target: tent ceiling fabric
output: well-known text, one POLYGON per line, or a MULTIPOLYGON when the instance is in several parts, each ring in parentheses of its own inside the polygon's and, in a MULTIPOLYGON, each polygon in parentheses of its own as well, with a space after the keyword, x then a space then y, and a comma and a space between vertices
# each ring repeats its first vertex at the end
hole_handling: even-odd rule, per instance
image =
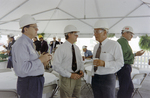
POLYGON ((16 35, 20 34, 21 30, 19 28, 19 19, 22 15, 26 14, 30 14, 35 17, 36 20, 38 20, 38 25, 39 29, 38 33, 42 33, 43 32, 50 37, 53 35, 58 35, 62 36, 64 31, 65 26, 70 24, 75 25, 80 32, 81 33, 81 37, 92 37, 93 35, 93 26, 98 19, 102 19, 108 22, 109 28, 110 28, 109 33, 114 33, 118 36, 120 34, 121 30, 124 26, 129 25, 133 27, 135 35, 139 35, 146 34, 150 33, 150 1, 148 0, 0 0, 0 34, 12 34, 16 35))

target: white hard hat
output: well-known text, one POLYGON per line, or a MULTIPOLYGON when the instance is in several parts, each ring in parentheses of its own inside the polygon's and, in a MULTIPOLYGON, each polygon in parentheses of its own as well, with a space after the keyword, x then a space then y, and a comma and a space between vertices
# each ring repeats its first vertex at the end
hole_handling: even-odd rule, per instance
POLYGON ((83 47, 82 45, 82 49, 84 49, 88 47, 84 45, 83 47))
POLYGON ((61 37, 58 37, 58 39, 61 39, 61 37))
POLYGON ((34 24, 38 22, 34 19, 35 18, 30 15, 26 14, 27 15, 23 15, 20 19, 19 23, 20 27, 20 29, 25 26, 30 24, 34 24))
POLYGON ((75 26, 71 25, 67 25, 64 30, 64 33, 67 33, 75 31, 79 32, 75 26))
POLYGON ((130 26, 125 26, 123 29, 124 33, 126 31, 132 32, 133 34, 133 28, 130 26))
POLYGON ((107 23, 103 20, 99 20, 95 23, 94 28, 103 28, 108 30, 109 28, 107 23))
POLYGON ((14 37, 14 35, 12 34, 10 34, 9 37, 14 37))
POLYGON ((53 34, 53 38, 56 38, 55 34, 54 36, 53 34))

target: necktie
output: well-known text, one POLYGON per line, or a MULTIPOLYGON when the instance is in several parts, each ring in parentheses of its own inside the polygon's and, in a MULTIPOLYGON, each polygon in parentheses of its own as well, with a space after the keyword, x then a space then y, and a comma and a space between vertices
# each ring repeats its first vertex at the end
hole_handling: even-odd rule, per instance
MULTIPOLYGON (((100 58, 101 49, 101 45, 103 44, 99 43, 99 46, 97 50, 95 58, 100 58)), ((97 68, 97 66, 94 66, 94 72, 96 72, 97 68)))
POLYGON ((73 55, 72 60, 72 70, 75 72, 77 69, 76 59, 74 46, 72 44, 72 57, 73 55))

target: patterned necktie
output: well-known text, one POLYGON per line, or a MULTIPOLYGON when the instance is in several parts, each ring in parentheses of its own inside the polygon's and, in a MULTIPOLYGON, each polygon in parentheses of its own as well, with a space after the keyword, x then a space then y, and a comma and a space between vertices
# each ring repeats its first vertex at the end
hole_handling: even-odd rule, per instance
POLYGON ((72 70, 75 72, 77 70, 77 66, 76 59, 74 46, 72 44, 72 57, 73 55, 72 60, 72 70))
MULTIPOLYGON (((103 44, 99 43, 99 46, 97 50, 95 58, 100 58, 101 49, 101 45, 103 44)), ((94 71, 95 73, 98 68, 97 66, 94 66, 94 71)))

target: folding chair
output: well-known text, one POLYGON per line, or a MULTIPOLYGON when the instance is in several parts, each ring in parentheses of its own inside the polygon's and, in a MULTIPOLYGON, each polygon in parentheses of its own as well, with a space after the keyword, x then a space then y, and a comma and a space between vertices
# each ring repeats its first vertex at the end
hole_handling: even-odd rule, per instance
POLYGON ((53 97, 60 88, 58 85, 54 88, 54 90, 50 98, 54 98, 53 97))
POLYGON ((90 83, 87 83, 85 79, 83 78, 80 79, 85 83, 81 88, 81 92, 85 87, 87 87, 89 91, 93 96, 93 93, 92 88, 90 83))
MULTIPOLYGON (((50 98, 53 98, 54 96, 57 92, 57 90, 58 92, 60 88, 59 83, 59 79, 57 82, 58 84, 56 85, 50 98)), ((55 71, 50 72, 55 75, 55 76, 59 78, 59 73, 58 73, 55 71)))
POLYGON ((147 75, 146 73, 138 73, 140 74, 135 74, 132 79, 132 81, 136 79, 136 80, 140 82, 138 83, 133 82, 134 87, 134 91, 132 97, 133 98, 136 92, 137 93, 139 94, 141 98, 143 98, 139 91, 139 90, 142 86, 142 84, 147 75))

